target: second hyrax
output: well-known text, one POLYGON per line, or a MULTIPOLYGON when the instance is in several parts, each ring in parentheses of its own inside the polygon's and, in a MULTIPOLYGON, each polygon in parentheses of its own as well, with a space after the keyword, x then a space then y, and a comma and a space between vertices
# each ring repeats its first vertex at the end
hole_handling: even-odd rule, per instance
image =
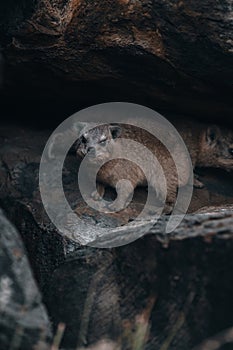
MULTIPOLYGON (((88 153, 90 157, 90 162, 96 163, 104 161, 105 163, 100 169, 97 175, 97 192, 93 193, 93 197, 96 201, 102 199, 106 186, 111 186, 117 190, 117 199, 108 205, 109 210, 120 211, 127 205, 130 198, 132 198, 132 192, 138 186, 151 186, 155 191, 158 198, 162 200, 165 192, 166 201, 164 211, 166 213, 170 213, 176 200, 178 186, 186 186, 190 178, 190 169, 182 167, 183 161, 180 155, 179 166, 182 171, 182 175, 178 182, 178 178, 175 164, 166 147, 157 139, 151 134, 143 129, 129 125, 113 125, 109 124, 96 127, 84 133, 79 139, 76 144, 76 151, 78 156, 82 158, 88 153), (109 158, 114 158, 115 153, 119 155, 121 151, 116 141, 120 137, 127 139, 131 139, 143 145, 155 155, 159 163, 162 167, 164 175, 160 172, 157 165, 148 155, 148 151, 141 149, 133 148, 131 153, 135 156, 135 163, 124 159, 115 159, 108 161, 109 158), (139 160, 147 157, 146 167, 146 171, 135 164, 139 160), (166 190, 164 187, 164 176, 166 179, 166 190), (128 181, 119 181, 123 179, 128 181)), ((194 123, 185 124, 179 122, 174 125, 182 137, 190 154, 193 167, 205 167, 222 168, 226 170, 233 170, 233 132, 223 128, 213 125, 194 123)), ((195 179, 194 184, 201 188, 201 182, 195 179)), ((176 153, 176 144, 174 144, 174 150, 176 153)), ((177 152, 179 152, 179 147, 177 147, 177 152)))

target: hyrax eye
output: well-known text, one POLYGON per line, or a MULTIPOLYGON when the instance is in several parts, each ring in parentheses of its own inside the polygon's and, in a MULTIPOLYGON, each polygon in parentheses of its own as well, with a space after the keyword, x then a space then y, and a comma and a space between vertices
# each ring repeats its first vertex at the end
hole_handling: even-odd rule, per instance
POLYGON ((229 148, 228 150, 230 155, 233 156, 233 148, 229 148))
POLYGON ((106 144, 106 139, 103 139, 102 141, 101 139, 99 143, 103 146, 107 145, 106 144))

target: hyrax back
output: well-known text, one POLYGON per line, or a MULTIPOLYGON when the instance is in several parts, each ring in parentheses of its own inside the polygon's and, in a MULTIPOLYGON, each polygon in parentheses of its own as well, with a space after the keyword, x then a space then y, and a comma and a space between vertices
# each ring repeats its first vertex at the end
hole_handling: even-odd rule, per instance
POLYGON ((189 122, 181 121, 175 121, 174 125, 178 131, 181 135, 189 151, 193 164, 193 168, 198 167, 221 168, 228 171, 233 170, 233 130, 215 125, 190 121, 189 122))

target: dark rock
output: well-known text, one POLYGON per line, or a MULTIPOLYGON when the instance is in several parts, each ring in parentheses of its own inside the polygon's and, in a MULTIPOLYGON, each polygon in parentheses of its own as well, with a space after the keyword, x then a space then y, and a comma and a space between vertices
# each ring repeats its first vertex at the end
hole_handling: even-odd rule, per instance
MULTIPOLYGON (((190 349, 206 338, 231 326, 232 304, 232 232, 233 225, 232 206, 232 183, 230 174, 207 171, 201 175, 207 187, 195 191, 191 212, 208 205, 199 213, 187 215, 180 226, 170 235, 164 234, 164 226, 169 217, 162 217, 158 224, 147 230, 147 236, 128 245, 107 250, 82 246, 63 237, 51 223, 42 205, 38 186, 38 172, 40 157, 48 132, 35 133, 31 130, 26 133, 20 128, 5 127, 1 134, 1 176, 0 201, 8 215, 18 228, 26 247, 33 271, 39 284, 55 333, 61 323, 66 324, 62 343, 64 348, 71 349, 88 345, 95 346, 102 339, 110 339, 117 343, 121 342, 122 349, 130 349, 129 342, 138 340, 139 334, 145 334, 140 339, 147 349, 164 348, 184 350, 190 349), (150 337, 146 336, 150 329, 150 337)), ((103 215, 87 208, 77 188, 76 177, 77 165, 73 155, 69 155, 64 167, 64 189, 68 200, 75 211, 85 222, 110 227, 124 224, 141 210, 146 196, 145 190, 139 189, 135 195, 134 202, 123 215, 103 215)), ((121 227, 121 243, 125 242, 144 227, 136 221, 132 229, 121 227)), ((109 246, 115 246, 116 236, 108 234, 109 246)), ((98 241, 99 247, 105 246, 105 239, 98 241)))
MULTIPOLYGON (((81 107, 100 102, 126 100, 151 106, 158 110, 197 115, 201 119, 219 120, 219 116, 231 123, 232 99, 232 80, 233 76, 232 61, 233 50, 232 23, 232 7, 231 0, 224 0, 217 4, 210 0, 194 1, 156 1, 146 0, 136 1, 104 0, 100 3, 86 0, 65 2, 58 0, 53 1, 45 0, 24 0, 17 6, 13 6, 14 1, 3 0, 1 4, 0 13, 6 14, 0 20, 0 31, 5 59, 5 82, 3 95, 11 99, 13 91, 18 100, 16 111, 18 115, 19 104, 25 108, 24 100, 28 102, 28 96, 34 99, 28 111, 31 120, 31 106, 38 122, 42 114, 50 116, 46 122, 58 122, 61 107, 65 114, 81 107)), ((13 108, 8 102, 8 108, 13 108)))
POLYGON ((2 350, 13 349, 31 350, 32 348, 45 349, 49 349, 49 342, 51 342, 51 336, 50 325, 46 310, 42 302, 41 296, 33 277, 29 263, 20 236, 16 230, 3 214, 2 210, 0 210, 0 228, 1 232, 0 239, 0 311, 1 315, 0 320, 0 342, 2 350))
MULTIPOLYGON (((137 338, 136 329, 139 321, 139 329, 143 330, 145 326, 150 330, 150 338, 144 341, 148 350, 164 348, 174 350, 183 350, 190 349, 204 339, 232 326, 232 312, 233 304, 232 300, 233 286, 232 272, 233 226, 233 214, 228 211, 221 213, 191 215, 187 217, 179 229, 169 237, 162 235, 159 226, 150 230, 153 233, 129 245, 107 250, 88 248, 79 249, 61 266, 56 269, 46 289, 46 300, 55 328, 62 320, 67 326, 63 341, 63 347, 73 348, 77 345, 95 344, 98 340, 109 338, 115 341, 123 349, 131 349, 129 343, 137 338)), ((123 234, 127 235, 127 228, 123 234)))

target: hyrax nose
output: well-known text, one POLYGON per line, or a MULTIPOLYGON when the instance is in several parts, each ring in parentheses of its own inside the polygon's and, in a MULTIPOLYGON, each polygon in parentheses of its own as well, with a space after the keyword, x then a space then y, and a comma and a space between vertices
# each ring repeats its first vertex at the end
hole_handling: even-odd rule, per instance
POLYGON ((88 146, 87 152, 92 154, 93 156, 95 153, 95 148, 91 146, 89 148, 88 146))

